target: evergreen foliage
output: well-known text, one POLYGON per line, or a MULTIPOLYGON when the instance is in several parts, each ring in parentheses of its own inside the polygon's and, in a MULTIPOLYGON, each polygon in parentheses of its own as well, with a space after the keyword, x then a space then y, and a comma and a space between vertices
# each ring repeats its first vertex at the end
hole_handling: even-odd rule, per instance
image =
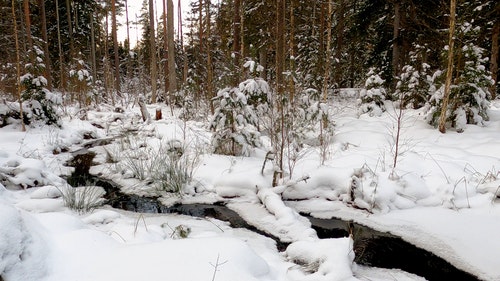
POLYGON ((230 88, 226 88, 218 92, 216 99, 218 103, 211 121, 210 127, 214 132, 212 139, 212 143, 216 153, 234 155, 249 155, 252 148, 261 146, 260 139, 259 124, 260 119, 265 118, 269 112, 269 104, 271 100, 271 91, 267 82, 263 78, 254 77, 255 74, 262 70, 261 66, 252 61, 248 61, 242 66, 249 71, 250 78, 240 83, 238 87, 230 88))
POLYGON ((385 107, 384 103, 386 99, 387 92, 384 86, 385 81, 381 77, 380 73, 377 73, 373 67, 368 73, 364 88, 360 91, 360 105, 359 114, 369 113, 370 116, 378 116, 385 111, 385 107))
POLYGON ((465 21, 460 24, 457 29, 458 36, 460 44, 455 55, 457 63, 455 71, 455 77, 452 84, 448 108, 442 109, 442 100, 443 92, 442 87, 437 87, 438 91, 430 97, 430 103, 431 107, 428 117, 428 122, 436 127, 439 116, 442 110, 447 110, 447 122, 459 132, 464 130, 466 124, 484 125, 484 121, 488 120, 487 110, 489 105, 490 94, 488 88, 494 83, 487 68, 488 58, 483 57, 484 49, 476 45, 474 40, 475 36, 480 29, 469 22, 465 21))
POLYGON ((44 67, 43 60, 44 53, 41 49, 34 45, 31 56, 34 58, 33 63, 29 63, 25 65, 26 73, 21 78, 21 82, 24 87, 22 94, 23 104, 29 109, 26 112, 27 117, 32 120, 39 120, 48 125, 57 125, 59 121, 59 117, 56 111, 56 106, 60 105, 62 101, 59 95, 53 93, 46 89, 47 81, 43 74, 44 67))

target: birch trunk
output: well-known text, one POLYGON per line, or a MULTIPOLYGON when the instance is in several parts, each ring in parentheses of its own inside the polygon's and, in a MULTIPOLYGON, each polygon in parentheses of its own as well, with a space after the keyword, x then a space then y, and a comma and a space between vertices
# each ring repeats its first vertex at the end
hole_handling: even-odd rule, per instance
POLYGON ((448 47, 449 45, 448 54, 447 71, 446 76, 445 87, 443 101, 439 121, 439 125, 438 125, 440 133, 445 133, 446 129, 447 107, 448 107, 450 91, 451 87, 451 83, 453 72, 454 47, 454 40, 455 22, 456 0, 450 0, 450 21, 449 40, 448 47))

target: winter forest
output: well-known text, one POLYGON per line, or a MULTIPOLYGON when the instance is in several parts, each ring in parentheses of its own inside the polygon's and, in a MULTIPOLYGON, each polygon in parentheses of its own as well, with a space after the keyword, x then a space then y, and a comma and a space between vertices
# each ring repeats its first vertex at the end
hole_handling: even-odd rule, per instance
POLYGON ((500 230, 500 104, 499 66, 500 2, 492 0, 214 0, 0 0, 0 281, 123 280, 301 281, 362 280, 500 280, 498 234, 500 230))

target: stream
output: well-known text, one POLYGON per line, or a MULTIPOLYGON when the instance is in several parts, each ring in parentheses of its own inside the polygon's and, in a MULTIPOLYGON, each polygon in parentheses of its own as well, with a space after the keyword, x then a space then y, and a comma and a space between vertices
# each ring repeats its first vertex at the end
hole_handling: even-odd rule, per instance
MULTIPOLYGON (((335 238, 346 237, 352 233, 354 243, 355 263, 362 265, 392 269, 399 269, 425 278, 430 281, 437 280, 455 280, 465 281, 480 280, 476 277, 458 269, 443 259, 427 251, 417 247, 392 234, 377 231, 362 225, 336 218, 326 219, 319 219, 306 214, 301 214, 309 219, 319 238, 335 238)), ((225 206, 222 202, 211 204, 176 204, 172 206, 162 205, 156 197, 145 197, 123 193, 117 185, 107 180, 99 178, 90 174, 89 170, 93 163, 95 153, 86 149, 82 149, 72 153, 73 157, 66 165, 76 168, 72 175, 67 178, 67 182, 72 186, 78 186, 91 184, 103 187, 106 192, 105 198, 108 204, 114 208, 141 213, 172 213, 198 217, 209 217, 228 222, 234 228, 244 228, 275 240, 279 251, 284 251, 288 245, 277 238, 247 223, 239 214, 225 206)))

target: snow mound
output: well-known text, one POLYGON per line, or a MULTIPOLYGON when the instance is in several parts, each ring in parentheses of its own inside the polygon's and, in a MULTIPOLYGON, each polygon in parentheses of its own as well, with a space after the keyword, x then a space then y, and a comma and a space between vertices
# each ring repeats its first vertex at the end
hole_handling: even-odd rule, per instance
POLYGON ((40 236, 36 223, 27 215, 19 211, 13 206, 0 199, 0 257, 0 276, 6 280, 13 281, 21 280, 25 281, 38 280, 47 273, 45 260, 48 249, 45 242, 40 236))
POLYGON ((286 251, 287 258, 297 265, 289 269, 288 274, 289 280, 312 281, 336 281, 359 280, 353 277, 353 272, 351 266, 353 264, 354 256, 352 239, 348 238, 340 238, 338 239, 325 239, 313 241, 298 241, 289 245, 286 251))

